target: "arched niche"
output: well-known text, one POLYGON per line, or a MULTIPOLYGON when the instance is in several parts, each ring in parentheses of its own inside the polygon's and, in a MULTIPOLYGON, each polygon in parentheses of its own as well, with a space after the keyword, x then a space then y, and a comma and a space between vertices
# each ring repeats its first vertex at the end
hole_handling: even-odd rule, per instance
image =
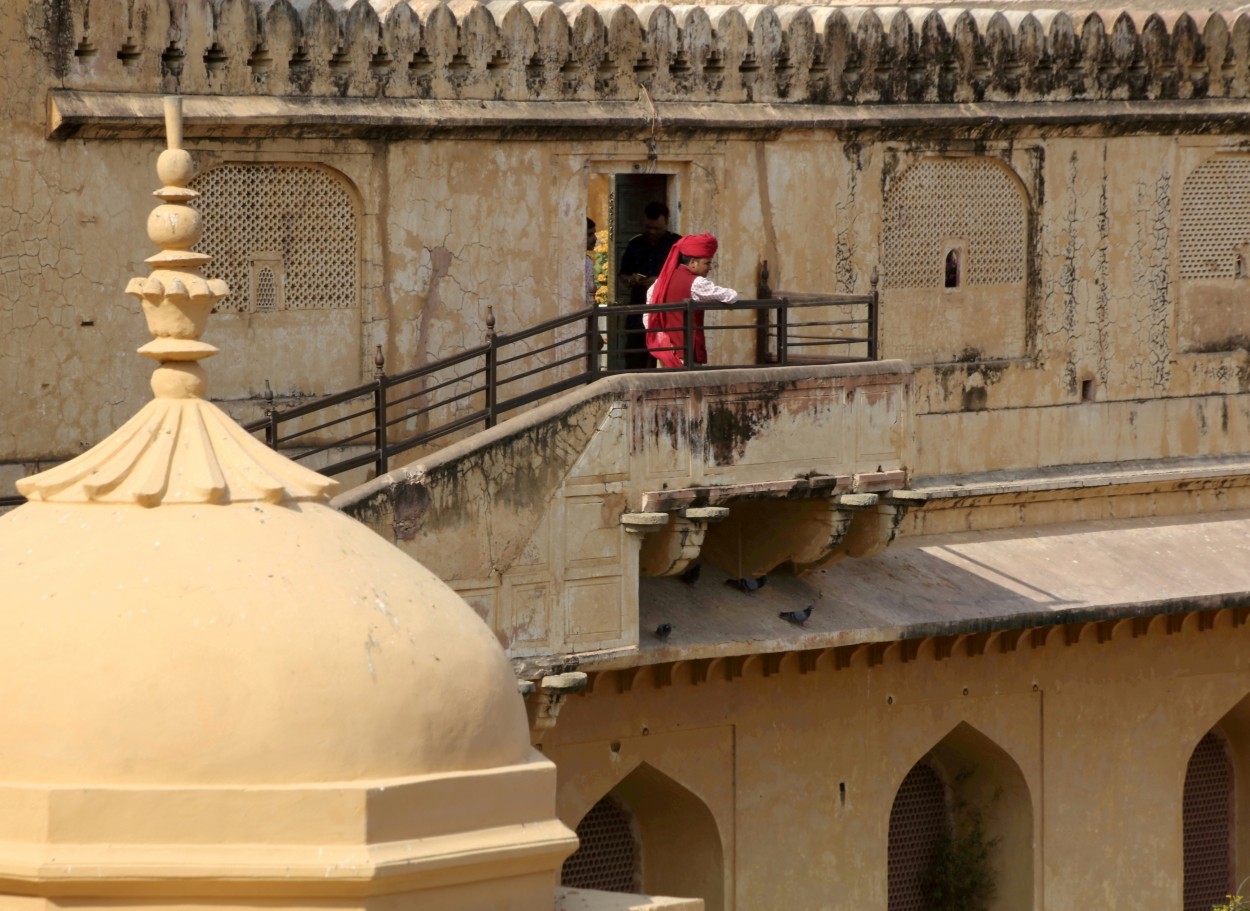
MULTIPOLYGON (((639 854, 638 882, 642 892, 649 894, 702 898, 706 911, 723 911, 725 904, 725 880, 724 851, 720 831, 710 810, 696 794, 645 761, 623 779, 583 817, 601 810, 604 801, 626 816, 636 835, 639 854)), ((623 853, 618 849, 613 856, 623 853)))
MULTIPOLYGON (((1192 826, 1194 774, 1201 774, 1206 781, 1196 782, 1205 790, 1217 786, 1220 775, 1220 750, 1227 762, 1227 827, 1228 853, 1226 859, 1231 875, 1227 880, 1230 888, 1235 888, 1250 875, 1250 694, 1238 702, 1195 742, 1187 760, 1185 787, 1182 791, 1182 825, 1186 830, 1192 826)), ((1187 855, 1195 848, 1191 831, 1183 831, 1182 841, 1187 855)), ((1190 899, 1203 900, 1193 893, 1192 883, 1186 882, 1185 907, 1190 907, 1190 899)), ((1193 869, 1194 857, 1186 856, 1184 866, 1187 872, 1193 869)), ((1212 798, 1216 795, 1206 794, 1207 809, 1213 809, 1212 798)), ((1211 846, 1207 844, 1202 850, 1211 851, 1211 846)))
POLYGON ((909 164, 889 185, 885 201, 881 243, 882 345, 886 356, 904 358, 918 364, 948 362, 974 353, 979 358, 1011 358, 1025 355, 1029 227, 1029 197, 1022 181, 1004 161, 986 156, 926 157, 909 164))
MULTIPOLYGON (((960 723, 919 760, 900 784, 893 810, 898 810, 899 799, 911 799, 919 809, 917 820, 932 831, 931 806, 933 785, 930 774, 942 783, 947 803, 946 829, 967 821, 969 813, 978 815, 990 850, 995 888, 989 911, 1012 911, 1033 906, 1033 804, 1027 783, 1016 761, 995 742, 966 723, 960 723)), ((891 840, 910 834, 897 825, 892 811, 891 840)), ((891 901, 889 911, 897 911, 911 906, 891 901)), ((925 851, 918 838, 912 851, 925 851)), ((899 856, 898 850, 890 851, 892 862, 899 856)))
POLYGON ((269 387, 278 397, 325 394, 358 384, 361 377, 363 206, 357 187, 342 172, 321 163, 225 160, 197 175, 190 185, 202 195, 191 204, 202 213, 204 234, 193 249, 213 256, 203 273, 227 281, 231 294, 218 305, 205 337, 223 352, 212 362, 212 395, 219 400, 258 399, 269 387))
POLYGON ((1244 303, 1250 271, 1250 156, 1243 154, 1220 154, 1201 161, 1185 178, 1181 186, 1177 254, 1178 345, 1187 352, 1231 351, 1245 346, 1244 303))

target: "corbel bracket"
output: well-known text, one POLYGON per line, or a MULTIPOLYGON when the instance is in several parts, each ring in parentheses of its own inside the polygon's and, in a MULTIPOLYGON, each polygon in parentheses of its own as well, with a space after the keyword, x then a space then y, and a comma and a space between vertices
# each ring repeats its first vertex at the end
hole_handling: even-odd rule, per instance
POLYGON ((639 567, 642 576, 676 576, 686 571, 693 563, 697 562, 710 524, 727 518, 730 511, 727 507, 704 506, 683 508, 671 514, 669 522, 660 528, 658 534, 648 536, 644 541, 641 549, 639 567))

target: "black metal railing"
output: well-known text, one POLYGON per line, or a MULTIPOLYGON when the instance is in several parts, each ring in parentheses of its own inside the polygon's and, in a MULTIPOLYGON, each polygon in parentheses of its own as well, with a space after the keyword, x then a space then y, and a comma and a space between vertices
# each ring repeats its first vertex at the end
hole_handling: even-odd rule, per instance
POLYGON ((725 304, 692 302, 655 306, 620 306, 592 308, 558 317, 515 333, 497 334, 493 308, 488 308, 484 344, 404 373, 387 375, 379 346, 372 382, 289 409, 269 407, 267 418, 245 425, 273 448, 289 450, 297 461, 322 461, 331 450, 343 450, 342 455, 317 467, 329 476, 369 464, 377 474, 385 473, 396 456, 465 430, 489 428, 511 413, 605 376, 649 369, 612 366, 647 352, 644 333, 621 326, 627 316, 661 312, 680 313, 687 328, 700 316, 715 363, 695 364, 694 332, 675 333, 682 342, 659 350, 679 352, 685 370, 719 370, 742 367, 868 361, 877 359, 877 297, 875 289, 868 295, 790 295, 725 304), (715 358, 717 341, 737 332, 754 350, 752 358, 715 358))
MULTIPOLYGON (((667 305, 595 307, 561 316, 513 333, 497 334, 493 308, 488 308, 483 344, 399 374, 387 374, 379 345, 372 381, 292 408, 276 408, 269 391, 265 418, 244 425, 272 448, 286 451, 295 460, 314 464, 322 474, 333 475, 368 465, 375 475, 387 472, 394 457, 463 431, 490 428, 508 414, 605 376, 648 369, 621 365, 649 354, 643 331, 625 326, 630 316, 663 313, 679 313, 686 328, 701 322, 714 363, 696 364, 694 332, 674 331, 675 343, 661 350, 679 352, 683 369, 702 370, 877 360, 878 299, 875 270, 869 295, 774 294, 761 281, 760 298, 727 304, 686 301, 667 305)), ((0 497, 0 507, 23 503, 22 497, 0 497)))

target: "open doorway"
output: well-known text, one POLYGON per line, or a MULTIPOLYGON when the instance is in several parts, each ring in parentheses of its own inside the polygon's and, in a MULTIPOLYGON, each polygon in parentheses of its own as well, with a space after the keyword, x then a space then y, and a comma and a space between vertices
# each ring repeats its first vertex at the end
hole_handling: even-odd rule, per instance
MULTIPOLYGON (((645 303, 645 285, 632 288, 621 283, 619 271, 622 258, 630 241, 642 232, 648 205, 660 202, 668 211, 668 231, 676 231, 677 206, 672 197, 675 175, 650 173, 591 173, 588 183, 588 215, 595 223, 598 234, 594 253, 597 303, 607 306, 645 303)), ((640 355, 645 354, 645 343, 640 316, 626 317, 609 314, 607 321, 608 346, 602 366, 609 370, 640 366, 640 355)), ((639 271, 652 271, 639 266, 639 271)))

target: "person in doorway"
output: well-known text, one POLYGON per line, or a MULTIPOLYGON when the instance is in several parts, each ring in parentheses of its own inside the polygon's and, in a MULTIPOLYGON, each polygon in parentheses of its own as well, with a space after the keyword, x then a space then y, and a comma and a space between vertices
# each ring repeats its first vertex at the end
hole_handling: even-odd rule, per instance
MULTIPOLYGON (((647 292, 647 304, 654 305, 686 301, 734 303, 739 297, 735 290, 718 286, 707 278, 718 246, 717 240, 711 233, 682 237, 674 245, 657 279, 647 292)), ((646 327, 647 347, 662 367, 686 367, 685 313, 658 311, 647 314, 646 327)), ((703 327, 704 312, 697 310, 692 313, 692 339, 694 364, 707 364, 707 350, 703 327)))
MULTIPOLYGON (((657 279, 672 248, 682 236, 668 230, 670 211, 666 203, 654 201, 645 206, 642 232, 629 241, 621 258, 617 276, 618 288, 628 293, 630 304, 645 305, 647 292, 657 279)), ((654 366, 654 360, 647 349, 645 332, 641 313, 626 316, 621 347, 625 349, 624 366, 628 369, 648 368, 654 366)))

